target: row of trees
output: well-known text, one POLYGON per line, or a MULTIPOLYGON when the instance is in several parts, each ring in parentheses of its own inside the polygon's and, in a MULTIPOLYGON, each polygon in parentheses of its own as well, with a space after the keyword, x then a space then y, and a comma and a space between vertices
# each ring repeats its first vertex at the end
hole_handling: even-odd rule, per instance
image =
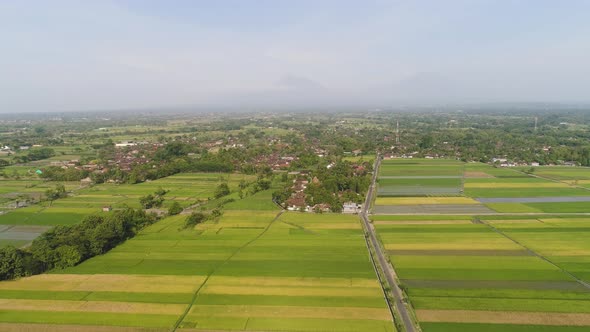
POLYGON ((34 148, 29 151, 26 155, 18 155, 14 156, 14 161, 17 163, 23 163, 28 162, 45 159, 49 158, 55 155, 55 151, 54 150, 50 148, 43 147, 41 148, 34 148))
POLYGON ((41 178, 53 181, 79 181, 89 176, 90 172, 74 168, 66 168, 64 169, 60 167, 54 166, 50 166, 48 167, 44 167, 40 176, 41 178))
POLYGON ((44 233, 33 241, 32 245, 26 249, 17 249, 11 246, 0 249, 0 280, 7 280, 40 273, 53 269, 62 269, 76 265, 91 257, 103 254, 129 238, 134 236, 138 231, 157 220, 156 216, 147 214, 141 210, 127 208, 105 216, 99 215, 92 215, 87 217, 79 224, 67 226, 59 225, 44 233))

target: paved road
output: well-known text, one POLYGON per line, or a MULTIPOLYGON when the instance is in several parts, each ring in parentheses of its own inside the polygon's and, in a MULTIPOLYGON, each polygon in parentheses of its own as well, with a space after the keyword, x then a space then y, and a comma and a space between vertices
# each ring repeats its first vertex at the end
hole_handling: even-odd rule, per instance
POLYGON ((411 316, 403 300, 402 292, 395 280, 397 279, 396 273, 392 266, 388 263, 382 250, 378 242, 373 225, 369 222, 368 215, 368 209, 372 200, 376 179, 378 173, 380 162, 380 156, 377 154, 371 185, 368 191, 365 203, 361 212, 361 218, 369 235, 369 238, 375 250, 378 261, 390 286, 395 303, 396 308, 401 317, 402 322, 407 332, 415 332, 416 330, 411 316))

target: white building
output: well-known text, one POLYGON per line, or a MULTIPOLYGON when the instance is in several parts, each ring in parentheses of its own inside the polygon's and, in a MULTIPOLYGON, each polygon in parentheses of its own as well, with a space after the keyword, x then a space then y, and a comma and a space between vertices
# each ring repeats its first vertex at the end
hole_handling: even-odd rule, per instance
POLYGON ((343 204, 343 208, 342 213, 351 214, 355 214, 360 213, 361 209, 362 211, 362 206, 363 205, 352 202, 347 202, 343 204))
POLYGON ((128 147, 137 145, 138 144, 132 141, 123 141, 123 142, 115 144, 115 147, 128 147))

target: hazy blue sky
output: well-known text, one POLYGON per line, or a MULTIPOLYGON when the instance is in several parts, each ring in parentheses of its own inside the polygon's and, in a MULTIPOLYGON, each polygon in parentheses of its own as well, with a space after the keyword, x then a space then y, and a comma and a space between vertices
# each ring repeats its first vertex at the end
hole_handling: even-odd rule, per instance
POLYGON ((420 1, 270 0, 154 1, 148 0, 46 1, 0 0, 0 112, 76 110, 166 106, 171 105, 230 105, 248 107, 254 105, 367 104, 502 101, 590 101, 590 1, 444 0, 420 1))

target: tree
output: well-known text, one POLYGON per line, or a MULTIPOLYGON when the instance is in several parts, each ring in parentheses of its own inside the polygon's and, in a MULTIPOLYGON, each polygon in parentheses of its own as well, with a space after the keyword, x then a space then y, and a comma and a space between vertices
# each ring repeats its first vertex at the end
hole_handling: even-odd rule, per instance
POLYGON ((36 238, 29 248, 23 250, 9 247, 0 249, 0 280, 17 278, 22 276, 41 273, 49 269, 57 268, 61 269, 76 265, 89 258, 106 252, 127 239, 133 236, 141 229, 153 223, 156 219, 153 215, 147 215, 142 210, 126 209, 108 215, 106 217, 95 215, 87 217, 79 224, 67 226, 61 225, 55 227, 36 238))
POLYGON ((51 205, 54 200, 61 198, 68 196, 67 195, 64 184, 58 184, 54 189, 50 189, 46 190, 45 194, 51 205))
POLYGON ((158 196, 163 196, 167 194, 168 192, 168 190, 166 190, 161 187, 160 187, 155 191, 155 195, 158 196))
POLYGON ((220 183, 217 187, 214 193, 215 198, 220 198, 229 194, 230 192, 230 190, 228 184, 224 182, 225 183, 220 183))
POLYGON ((262 179, 258 179, 256 183, 257 187, 261 190, 266 190, 270 189, 271 185, 271 181, 269 180, 262 179))
POLYGON ((192 214, 187 217, 185 221, 184 228, 190 228, 195 226, 203 222, 207 219, 207 215, 201 212, 193 212, 192 214))
POLYGON ((12 246, 8 246, 0 249, 0 280, 5 280, 17 278, 25 275, 24 264, 22 256, 19 251, 19 250, 12 246))
POLYGON ((182 206, 176 201, 169 207, 168 212, 169 215, 176 215, 182 212, 183 210, 182 206))
POLYGON ((152 194, 148 194, 148 195, 140 197, 140 202, 141 206, 145 209, 149 209, 153 207, 155 203, 155 199, 153 195, 152 194))
POLYGON ((82 258, 81 254, 75 246, 69 245, 64 245, 57 248, 56 251, 57 260, 55 264, 55 268, 63 269, 69 267, 74 266, 80 262, 82 258))
POLYGON ((149 194, 145 196, 140 197, 140 202, 141 206, 145 209, 149 209, 153 207, 159 207, 163 204, 164 200, 163 194, 164 196, 168 191, 165 190, 161 188, 159 188, 153 195, 149 194))

